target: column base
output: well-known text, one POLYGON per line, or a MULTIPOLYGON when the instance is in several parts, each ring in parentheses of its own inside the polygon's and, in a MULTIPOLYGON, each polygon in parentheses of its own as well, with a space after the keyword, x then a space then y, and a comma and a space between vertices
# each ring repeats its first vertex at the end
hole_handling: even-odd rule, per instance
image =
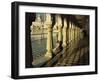
POLYGON ((68 46, 66 45, 68 44, 63 44, 62 46, 63 48, 68 46))
POLYGON ((48 52, 45 54, 45 56, 46 58, 51 59, 52 57, 52 53, 48 52))

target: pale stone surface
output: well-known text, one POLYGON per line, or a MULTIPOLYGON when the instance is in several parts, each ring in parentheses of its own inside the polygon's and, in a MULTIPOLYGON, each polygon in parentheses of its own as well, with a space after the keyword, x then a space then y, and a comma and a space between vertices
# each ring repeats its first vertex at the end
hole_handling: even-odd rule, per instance
POLYGON ((58 32, 58 41, 62 41, 62 20, 60 15, 57 15, 57 20, 58 32))
POLYGON ((64 18, 64 22, 63 33, 63 45, 61 46, 66 47, 67 45, 67 22, 66 18, 64 18))
POLYGON ((30 26, 31 31, 31 35, 38 31, 42 28, 42 24, 40 16, 40 14, 38 14, 37 13, 36 18, 34 22, 32 22, 31 28, 30 26))
POLYGON ((68 41, 70 44, 71 40, 71 20, 69 23, 68 34, 68 41))
POLYGON ((46 18, 45 25, 46 26, 48 31, 47 38, 47 49, 46 47, 47 51, 45 55, 45 57, 53 58, 52 57, 52 47, 53 49, 52 44, 52 28, 51 27, 52 23, 51 18, 51 14, 46 14, 46 18))

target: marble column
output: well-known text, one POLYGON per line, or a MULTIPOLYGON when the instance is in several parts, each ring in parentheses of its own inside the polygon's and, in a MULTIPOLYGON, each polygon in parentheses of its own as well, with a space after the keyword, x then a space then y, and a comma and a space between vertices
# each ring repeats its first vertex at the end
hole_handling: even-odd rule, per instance
POLYGON ((68 27, 66 18, 64 18, 64 22, 63 31, 63 42, 62 46, 65 47, 67 46, 67 25, 68 27))
POLYGON ((75 27, 73 22, 72 25, 72 39, 74 42, 74 27, 75 27))
POLYGON ((31 27, 30 25, 31 33, 32 35, 34 32, 34 27, 38 26, 41 27, 42 25, 41 21, 40 14, 36 14, 36 18, 34 22, 33 21, 31 27))
POLYGON ((59 45, 57 46, 62 46, 62 22, 61 15, 56 15, 57 17, 57 21, 58 33, 58 43, 59 45))
POLYGON ((69 34, 68 32, 69 36, 69 44, 71 41, 71 20, 69 23, 69 29, 68 27, 69 32, 68 30, 69 34))
POLYGON ((79 38, 79 31, 78 26, 76 27, 77 33, 77 38, 76 36, 77 42, 78 44, 79 38))
POLYGON ((76 41, 77 31, 76 30, 76 26, 75 24, 74 33, 74 39, 76 43, 76 41))
POLYGON ((78 32, 78 42, 80 39, 80 28, 79 27, 77 28, 78 32))
POLYGON ((73 25, 74 27, 74 31, 73 29, 74 33, 74 43, 75 41, 75 24, 73 25))
POLYGON ((52 58, 52 47, 53 49, 52 44, 52 39, 53 41, 52 36, 52 26, 51 15, 50 14, 46 14, 46 18, 45 25, 47 28, 47 34, 48 32, 47 37, 47 48, 46 46, 47 51, 45 55, 45 57, 50 58, 52 58))
POLYGON ((78 36, 78 34, 77 25, 76 27, 76 40, 78 36))
POLYGON ((76 28, 76 43, 78 39, 77 40, 78 34, 77 25, 76 28))

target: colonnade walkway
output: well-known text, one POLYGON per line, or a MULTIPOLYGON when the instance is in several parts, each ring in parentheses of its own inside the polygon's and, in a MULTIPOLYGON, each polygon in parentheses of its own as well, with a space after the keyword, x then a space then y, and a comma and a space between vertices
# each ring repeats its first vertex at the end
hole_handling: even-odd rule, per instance
MULTIPOLYGON (((34 33, 35 31, 36 33, 41 30, 45 30, 47 32, 45 32, 46 34, 44 38, 42 39, 46 39, 46 44, 44 44, 45 46, 46 47, 42 46, 41 45, 41 49, 46 49, 45 55, 40 52, 43 55, 41 56, 37 59, 33 59, 32 65, 34 66, 32 67, 47 67, 66 66, 83 65, 88 65, 89 63, 89 38, 87 34, 86 36, 83 32, 83 28, 82 30, 76 23, 71 20, 67 20, 69 19, 66 17, 62 18, 64 19, 62 21, 61 15, 55 15, 56 19, 56 22, 53 27, 52 24, 52 19, 51 14, 46 14, 46 19, 44 23, 41 23, 40 15, 39 17, 38 15, 35 22, 32 22, 31 28, 31 41, 33 42, 32 40, 35 40, 35 38, 39 40, 40 37, 33 37, 36 35, 33 35, 34 33), (57 39, 57 44, 54 49, 53 46, 53 34, 55 30, 56 34, 57 38, 56 41, 57 39), (33 28, 38 28, 36 32, 35 30, 34 32, 35 29, 33 28), (56 27, 56 30, 52 29, 55 27, 56 27), (63 21, 63 25, 62 23, 63 21), (37 27, 41 27, 39 28, 37 27), (45 48, 42 48, 43 47, 45 48)), ((34 48, 34 43, 33 46, 34 48)), ((44 32, 42 31, 41 32, 44 32)))

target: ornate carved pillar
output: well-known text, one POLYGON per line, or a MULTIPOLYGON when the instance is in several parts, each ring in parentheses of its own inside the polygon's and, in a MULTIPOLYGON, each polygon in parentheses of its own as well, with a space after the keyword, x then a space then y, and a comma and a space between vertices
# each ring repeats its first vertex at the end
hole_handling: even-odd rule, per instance
POLYGON ((52 39, 53 41, 52 36, 52 26, 51 15, 50 14, 46 14, 46 18, 45 25, 47 28, 47 33, 48 31, 47 38, 47 49, 46 47, 47 51, 45 55, 45 57, 50 58, 52 58, 52 47, 53 49, 52 44, 52 39))
POLYGON ((67 46, 67 25, 68 27, 66 18, 64 18, 64 22, 63 33, 63 42, 62 46, 65 47, 67 46))
POLYGON ((62 43, 62 20, 60 15, 57 15, 57 20, 58 32, 58 40, 60 47, 62 43))
POLYGON ((41 14, 36 14, 36 18, 34 22, 33 21, 31 27, 30 25, 31 30, 31 34, 34 34, 34 27, 38 27, 36 26, 41 27, 42 25, 40 15, 41 14))
POLYGON ((76 38, 78 40, 76 40, 78 44, 79 38, 79 30, 77 25, 76 30, 77 31, 76 38))
POLYGON ((70 43, 72 40, 72 20, 70 23, 70 43))
POLYGON ((70 33, 68 33, 69 35, 68 39, 69 37, 69 44, 71 41, 71 22, 70 20, 69 25, 68 31, 69 30, 68 32, 70 33))
POLYGON ((72 25, 72 39, 74 42, 74 27, 75 27, 73 22, 72 25))
POLYGON ((75 42, 77 42, 77 26, 75 26, 75 42))
POLYGON ((77 33, 78 37, 77 37, 79 42, 80 38, 80 28, 78 26, 77 30, 78 32, 77 33))
POLYGON ((56 22, 55 20, 55 25, 57 29, 57 36, 56 34, 57 38, 57 42, 56 46, 53 50, 53 53, 56 54, 62 50, 62 20, 61 15, 57 14, 56 16, 55 14, 55 18, 56 22))
POLYGON ((75 29, 75 23, 73 26, 74 38, 74 44, 75 42, 75 31, 76 27, 75 29))

